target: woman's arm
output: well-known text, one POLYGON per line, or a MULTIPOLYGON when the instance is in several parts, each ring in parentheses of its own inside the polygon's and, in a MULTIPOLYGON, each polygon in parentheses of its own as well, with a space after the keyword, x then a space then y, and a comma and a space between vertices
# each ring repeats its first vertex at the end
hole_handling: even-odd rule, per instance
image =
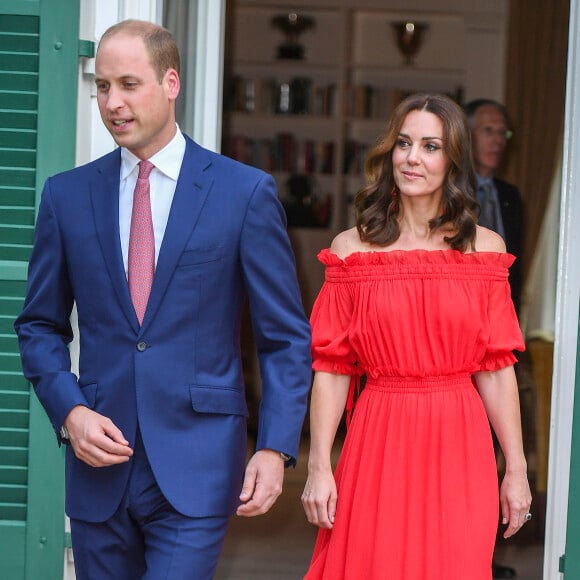
POLYGON ((318 371, 314 378, 311 400, 310 417, 310 450, 308 464, 308 477, 302 497, 302 502, 309 522, 318 526, 330 529, 333 525, 336 508, 337 494, 334 477, 332 472, 331 453, 337 429, 345 408, 351 377, 347 375, 341 375, 318 371))
POLYGON ((495 371, 483 371, 475 374, 475 380, 490 422, 494 430, 506 460, 506 472, 501 486, 500 497, 502 513, 502 522, 509 525, 504 533, 505 539, 517 532, 525 522, 525 516, 529 511, 531 503, 531 495, 527 475, 527 466, 523 449, 519 396, 517 383, 513 366, 509 366, 495 371))

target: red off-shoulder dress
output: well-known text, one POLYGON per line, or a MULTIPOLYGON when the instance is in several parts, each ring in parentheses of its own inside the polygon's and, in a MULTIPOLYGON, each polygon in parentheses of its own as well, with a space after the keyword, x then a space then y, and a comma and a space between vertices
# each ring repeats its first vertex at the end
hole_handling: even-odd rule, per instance
POLYGON ((367 377, 363 391, 356 402, 337 468, 338 505, 333 530, 320 530, 306 580, 490 580, 492 557, 498 522, 498 484, 491 432, 484 406, 471 378, 474 372, 511 366, 516 360, 512 351, 524 347, 508 284, 508 269, 515 257, 499 253, 463 253, 453 250, 429 251, 421 250, 354 253, 343 260, 325 249, 318 256, 326 268, 325 281, 312 312, 314 370, 367 377))

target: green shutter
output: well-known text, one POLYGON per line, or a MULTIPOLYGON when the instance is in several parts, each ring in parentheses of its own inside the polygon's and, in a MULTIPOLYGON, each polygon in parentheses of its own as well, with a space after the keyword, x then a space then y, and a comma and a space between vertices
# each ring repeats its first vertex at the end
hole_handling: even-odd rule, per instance
POLYGON ((42 408, 22 375, 17 342, 13 329, 13 321, 21 309, 26 289, 26 269, 32 246, 35 217, 42 185, 48 175, 74 166, 77 83, 79 0, 0 0, 0 554, 0 578, 61 580, 65 548, 64 523, 63 455, 42 408))
POLYGON ((580 321, 579 319, 576 366, 572 439, 570 470, 566 540, 566 552, 560 563, 560 571, 563 571, 565 580, 574 580, 580 578, 580 555, 578 548, 580 537, 580 519, 579 515, 580 505, 580 321))
POLYGON ((35 178, 38 89, 39 14, 2 14, 0 16, 0 253, 1 261, 0 298, 0 545, 5 556, 0 565, 0 576, 8 578, 24 578, 25 565, 28 482, 29 403, 30 399, 29 385, 22 376, 19 362, 17 341, 12 328, 14 318, 21 308, 26 287, 24 261, 28 259, 32 243, 35 212, 35 178))

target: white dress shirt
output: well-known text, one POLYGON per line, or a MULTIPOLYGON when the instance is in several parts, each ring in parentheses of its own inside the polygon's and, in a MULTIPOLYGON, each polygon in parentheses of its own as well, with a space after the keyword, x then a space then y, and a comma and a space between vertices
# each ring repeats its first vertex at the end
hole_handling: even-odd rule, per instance
MULTIPOLYGON (((184 136, 177 126, 176 135, 165 147, 149 159, 155 166, 150 175, 150 188, 151 206, 155 245, 155 264, 156 264, 166 228, 186 145, 184 136)), ((121 151, 120 185, 119 198, 119 218, 120 240, 124 265, 126 276, 128 272, 128 250, 134 189, 137 182, 139 158, 123 147, 121 151)))

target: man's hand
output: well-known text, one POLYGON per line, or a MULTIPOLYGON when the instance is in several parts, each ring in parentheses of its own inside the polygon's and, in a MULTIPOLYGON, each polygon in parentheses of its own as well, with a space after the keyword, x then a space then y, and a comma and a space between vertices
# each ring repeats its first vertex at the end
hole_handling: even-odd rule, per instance
POLYGON ((64 425, 68 431, 71 444, 77 458, 94 467, 104 467, 128 462, 133 453, 133 451, 121 432, 110 419, 82 405, 77 405, 70 412, 65 420, 64 425))
POLYGON ((250 517, 266 513, 272 506, 282 491, 284 474, 284 462, 279 452, 268 449, 262 449, 254 454, 247 465, 240 499, 242 503, 237 510, 237 515, 246 517, 250 517))

